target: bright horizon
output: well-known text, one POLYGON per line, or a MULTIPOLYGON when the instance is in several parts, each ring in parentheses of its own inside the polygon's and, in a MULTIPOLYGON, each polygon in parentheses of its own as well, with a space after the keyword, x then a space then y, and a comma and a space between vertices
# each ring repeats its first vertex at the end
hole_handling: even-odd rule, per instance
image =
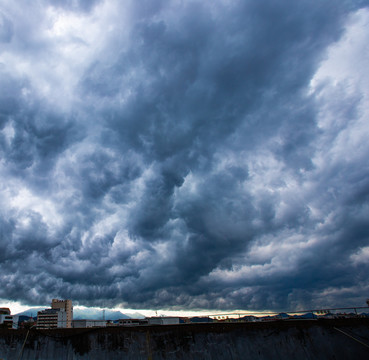
MULTIPOLYGON (((256 313, 249 311, 234 311, 230 312, 224 311, 217 311, 193 310, 189 311, 183 310, 169 310, 161 309, 157 310, 137 309, 110 308, 90 307, 82 306, 78 305, 73 305, 73 309, 80 309, 84 310, 88 309, 101 311, 105 310, 114 311, 119 311, 124 314, 128 315, 130 314, 139 313, 143 315, 148 317, 155 316, 181 316, 185 317, 190 316, 196 316, 218 314, 245 313, 256 313)), ((50 308, 51 304, 47 305, 31 306, 23 305, 18 302, 0 302, 0 307, 6 307, 10 309, 12 314, 20 313, 29 309, 46 308, 50 308)))
MULTIPOLYGON (((227 311, 215 310, 211 311, 201 310, 192 310, 188 311, 184 310, 169 310, 161 309, 157 310, 139 309, 107 308, 93 307, 89 307, 78 305, 73 305, 73 309, 99 311, 103 317, 103 311, 120 311, 121 313, 129 316, 138 313, 146 317, 163 316, 193 317, 200 316, 217 316, 236 315, 240 314, 245 315, 252 315, 259 316, 286 312, 290 314, 294 314, 312 310, 322 310, 330 308, 322 306, 322 307, 314 309, 285 309, 280 311, 262 310, 257 310, 253 311, 249 310, 239 310, 227 311)), ((6 307, 10 309, 12 314, 17 314, 30 309, 46 308, 50 308, 50 304, 47 306, 39 305, 41 306, 29 306, 23 305, 18 302, 0 302, 0 307, 6 307)), ((357 304, 351 308, 358 308, 362 309, 365 308, 369 308, 365 302, 362 304, 357 304)), ((342 309, 351 309, 349 306, 343 306, 342 309)), ((35 312, 34 316, 38 315, 35 312)))

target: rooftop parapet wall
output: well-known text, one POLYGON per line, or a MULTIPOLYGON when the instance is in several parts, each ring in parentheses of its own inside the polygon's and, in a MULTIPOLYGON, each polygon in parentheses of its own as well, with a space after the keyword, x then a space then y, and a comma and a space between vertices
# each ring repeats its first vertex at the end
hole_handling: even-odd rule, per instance
MULTIPOLYGON (((315 320, 279 321, 268 323, 223 323, 169 325, 84 329, 31 330, 25 344, 22 360, 47 359, 61 360, 74 359, 87 359, 92 360, 104 358, 112 360, 123 359, 127 360, 154 359, 158 360, 177 359, 199 360, 248 359, 360 359, 369 358, 369 319, 336 319, 334 320, 315 320)), ((17 359, 27 334, 27 330, 0 330, 0 359, 8 360, 17 359)))

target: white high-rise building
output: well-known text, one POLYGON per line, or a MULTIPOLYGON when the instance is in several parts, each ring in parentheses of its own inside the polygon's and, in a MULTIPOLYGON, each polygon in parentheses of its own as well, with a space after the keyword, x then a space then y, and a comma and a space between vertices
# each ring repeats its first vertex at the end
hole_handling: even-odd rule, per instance
POLYGON ((46 309, 38 312, 37 317, 37 328, 40 329, 63 328, 67 327, 66 326, 67 320, 67 316, 65 310, 61 309, 46 309))

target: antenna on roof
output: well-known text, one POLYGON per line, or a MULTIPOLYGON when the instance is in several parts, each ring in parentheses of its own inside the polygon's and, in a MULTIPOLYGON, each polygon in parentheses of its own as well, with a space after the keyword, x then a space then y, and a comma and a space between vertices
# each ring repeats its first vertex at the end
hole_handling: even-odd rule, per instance
POLYGON ((105 309, 103 309, 103 321, 105 321, 105 309))

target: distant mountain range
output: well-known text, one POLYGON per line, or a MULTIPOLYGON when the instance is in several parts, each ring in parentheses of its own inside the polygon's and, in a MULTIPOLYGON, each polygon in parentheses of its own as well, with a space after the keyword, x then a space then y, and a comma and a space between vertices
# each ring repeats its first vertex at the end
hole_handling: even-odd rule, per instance
MULTIPOLYGON (((95 309, 91 308, 82 308, 84 309, 75 308, 73 311, 73 319, 88 319, 99 320, 103 319, 104 315, 102 310, 95 309)), ((134 318, 138 319, 141 318, 145 318, 145 316, 139 313, 132 313, 128 315, 123 313, 119 311, 110 310, 106 309, 105 312, 105 320, 113 320, 134 318)), ((37 316, 37 312, 45 309, 45 307, 40 308, 30 308, 16 315, 22 316, 26 316, 36 318, 37 316)))
POLYGON ((22 316, 26 316, 36 318, 37 316, 37 312, 40 311, 44 310, 47 307, 41 307, 39 308, 31 308, 24 311, 16 314, 17 315, 22 316))

